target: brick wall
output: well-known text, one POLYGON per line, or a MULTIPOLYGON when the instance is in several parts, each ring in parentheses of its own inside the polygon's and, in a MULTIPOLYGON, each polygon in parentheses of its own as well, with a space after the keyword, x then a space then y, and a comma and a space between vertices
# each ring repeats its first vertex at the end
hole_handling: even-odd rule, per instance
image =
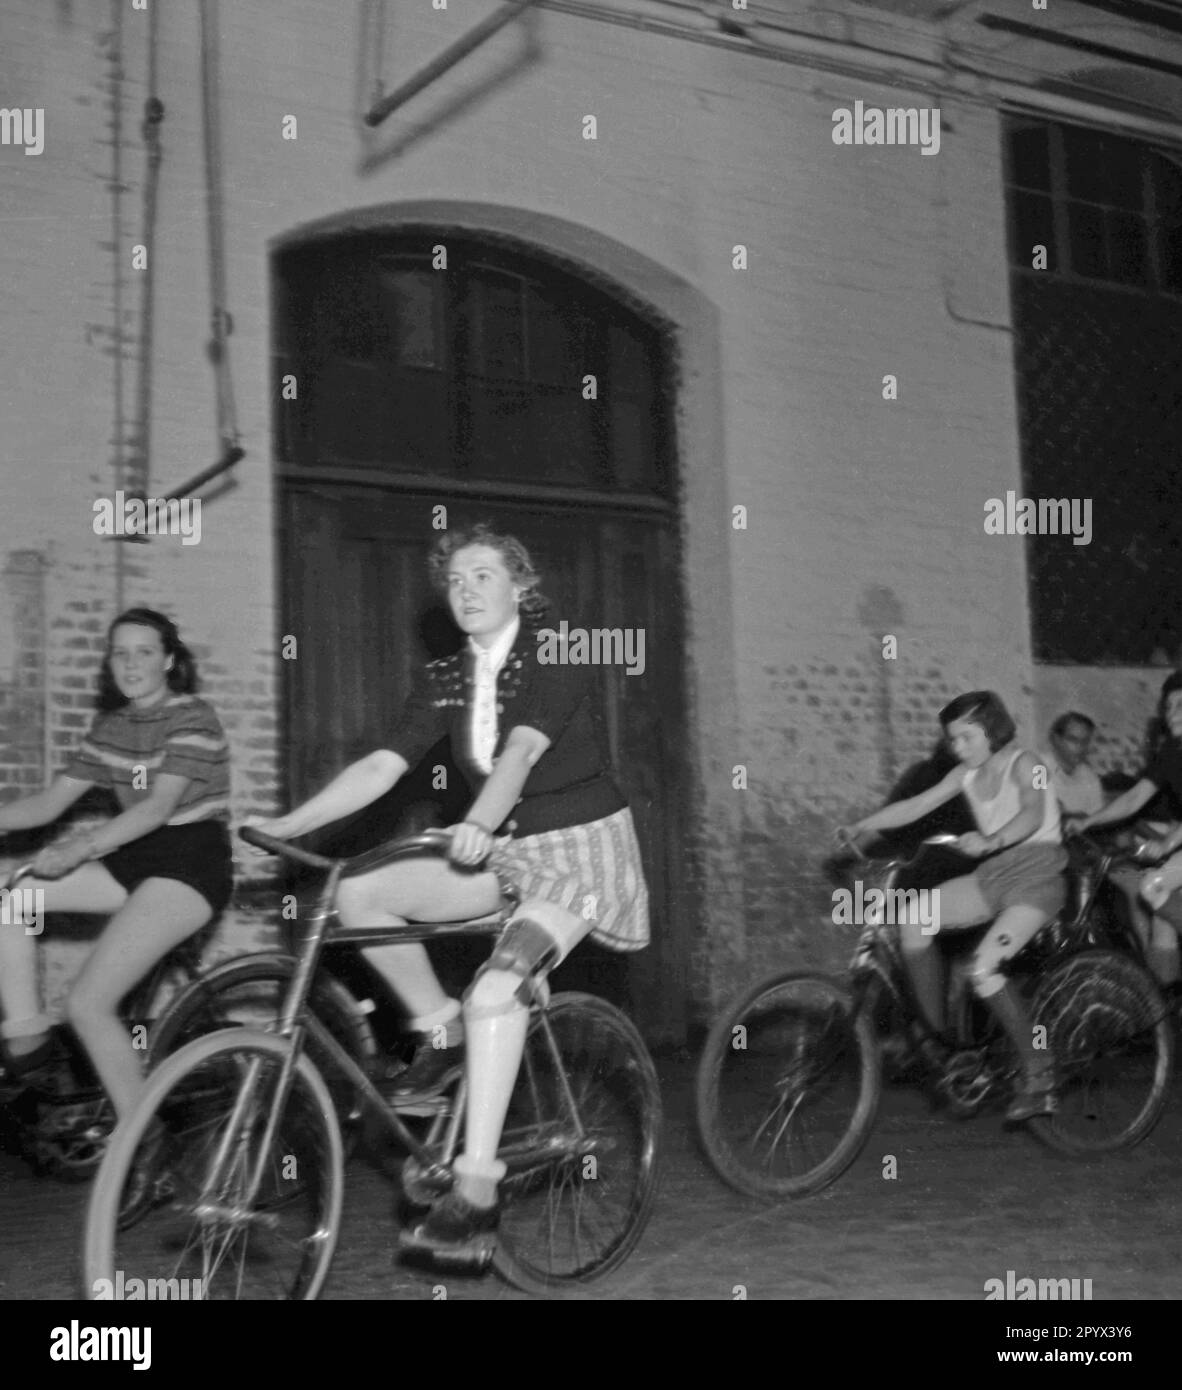
MULTIPOLYGON (((930 748, 938 705, 966 687, 998 687, 1026 730, 1051 695, 1030 664, 1021 543, 983 535, 983 501, 1019 485, 997 113, 944 97, 942 150, 834 146, 831 113, 841 104, 928 105, 931 97, 546 10, 501 34, 374 133, 358 124, 382 54, 357 31, 359 7, 290 0, 223 4, 222 80, 233 364, 247 458, 221 495, 207 497, 200 546, 165 537, 135 548, 92 535, 91 503, 114 489, 116 443, 132 438, 139 293, 129 249, 140 237, 147 18, 119 0, 85 6, 3 0, 2 103, 46 107, 47 147, 38 159, 0 148, 0 198, 23 209, 0 243, 0 303, 6 328, 0 382, 10 426, 4 469, 8 591, 24 594, 20 555, 44 556, 44 684, 29 697, 47 712, 55 766, 83 726, 102 633, 118 599, 167 607, 194 648, 233 745, 235 817, 274 805, 278 699, 270 415, 268 246, 323 220, 360 215, 395 225, 426 206, 443 224, 508 225, 659 305, 677 335, 691 757, 702 793, 691 847, 703 923, 693 959, 701 1009, 755 969, 792 960, 837 960, 818 863, 833 823, 874 805, 900 771, 930 748), (123 146, 116 222, 111 143, 119 122, 123 146), (125 414, 114 414, 116 362, 124 374, 125 414), (749 269, 732 269, 732 247, 748 247, 749 269), (597 115, 598 140, 582 139, 584 115, 597 115), (748 768, 747 790, 731 789, 734 765, 748 768), (898 658, 883 661, 884 634, 898 637, 898 658), (898 400, 883 400, 884 375, 898 378, 898 400), (298 139, 281 139, 287 115, 298 119, 298 139), (747 529, 732 528, 734 506, 747 507, 747 529)), ((215 458, 212 380, 203 352, 208 330, 196 7, 169 7, 161 16, 160 90, 166 109, 158 239, 150 489, 175 484, 215 458)), ((387 90, 493 7, 454 3, 447 11, 401 2, 388 8, 383 76, 387 90)), ((37 717, 14 729, 4 787, 41 768, 37 717)), ((262 919, 243 910, 231 916, 219 950, 257 938, 262 919)), ((1129 737, 1138 716, 1114 703, 1113 738, 1129 737)), ((21 631, 43 620, 19 598, 21 631)))

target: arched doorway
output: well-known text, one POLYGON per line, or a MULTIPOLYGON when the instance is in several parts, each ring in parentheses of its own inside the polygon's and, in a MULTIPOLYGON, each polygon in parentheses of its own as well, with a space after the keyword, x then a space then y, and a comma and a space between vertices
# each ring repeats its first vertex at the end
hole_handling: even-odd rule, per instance
MULTIPOLYGON (((657 950, 629 959, 587 949, 566 966, 558 985, 594 988, 629 1004, 648 1032, 668 1038, 685 1032, 689 933, 670 929, 683 854, 688 783, 683 686, 684 649, 678 576, 669 338, 665 328, 580 271, 513 239, 442 227, 403 230, 375 227, 288 243, 274 256, 279 546, 283 633, 298 637, 298 660, 286 663, 284 761, 291 798, 307 796, 349 761, 384 743, 418 662, 456 649, 459 638, 427 584, 424 563, 437 507, 447 507, 449 522, 486 517, 520 535, 539 559, 555 619, 577 626, 644 629, 644 670, 630 677, 619 665, 601 668, 602 708, 617 767, 636 817, 652 893, 657 950), (284 399, 281 382, 295 379, 295 399, 284 399)), ((462 809, 467 792, 456 774, 441 797, 425 769, 334 839, 350 849, 380 839, 428 802, 445 823, 462 809)))

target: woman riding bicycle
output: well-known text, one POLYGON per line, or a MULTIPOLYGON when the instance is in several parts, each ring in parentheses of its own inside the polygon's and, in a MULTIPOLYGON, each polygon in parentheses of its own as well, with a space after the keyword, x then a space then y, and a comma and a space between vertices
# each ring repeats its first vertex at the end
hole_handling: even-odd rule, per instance
MULTIPOLYGON (((974 872, 939 885, 938 931, 960 930, 994 919, 973 955, 970 978, 975 993, 988 1006, 1014 1046, 1024 1076, 1006 1116, 1015 1122, 1054 1111, 1054 1062, 1048 1051, 1036 1049, 1031 1020, 1016 988, 1001 972, 1001 965, 1016 955, 1065 904, 1067 856, 1061 842, 1058 805, 1044 767, 1016 742, 1016 727, 999 697, 991 691, 975 691, 956 698, 938 715, 959 764, 932 789, 888 806, 851 826, 850 835, 858 836, 902 826, 929 814, 963 791, 980 829, 957 837, 956 849, 981 862, 974 872)), ((926 1022, 938 1036, 944 1028, 944 977, 942 957, 933 948, 936 935, 915 921, 901 926, 903 959, 926 1022)))
MULTIPOLYGON (((1083 830, 1130 820, 1161 795, 1175 818, 1161 827, 1158 838, 1144 846, 1149 857, 1165 859, 1182 849, 1182 822, 1176 813, 1182 805, 1182 670, 1169 675, 1161 689, 1158 714, 1165 736, 1134 786, 1080 823, 1083 830)), ((1147 957, 1160 983, 1176 987, 1179 977, 1179 954, 1176 934, 1182 927, 1182 862, 1175 860, 1159 869, 1143 873, 1119 870, 1112 876, 1130 901, 1132 918, 1146 949, 1147 957), (1152 918, 1147 923, 1145 901, 1152 909, 1152 918)))
POLYGON ((397 1090, 403 1095, 437 1093, 466 1052, 468 1087, 464 1149, 454 1162, 456 1185, 418 1225, 402 1231, 402 1247, 460 1262, 480 1258, 483 1235, 497 1226, 497 1188, 506 1168, 496 1155, 529 1024, 528 982, 557 965, 588 932, 615 950, 639 950, 648 940, 648 896, 630 811, 611 774, 595 712, 595 686, 587 667, 542 662, 535 625, 545 608, 529 553, 517 539, 482 525, 440 537, 429 558, 430 575, 468 642, 458 655, 427 665, 384 747, 347 768, 321 792, 281 818, 257 824, 280 839, 303 835, 368 805, 388 791, 445 733, 478 792, 464 820, 453 827, 449 862, 428 858, 382 865, 381 849, 366 856, 340 884, 338 914, 348 928, 477 917, 499 909, 502 878, 513 884, 521 903, 461 1003, 443 992, 421 943, 371 947, 366 954, 407 1008, 420 1045, 397 1090))
MULTIPOLYGON (((94 785, 112 790, 121 812, 88 832, 41 850, 32 863, 35 878, 21 885, 41 893, 45 911, 109 914, 109 921, 66 1000, 66 1013, 120 1119, 131 1111, 143 1085, 140 1060, 117 1013, 121 1000, 169 951, 203 927, 227 904, 233 883, 228 827, 230 751, 215 710, 195 695, 196 667, 173 622, 154 609, 134 608, 117 617, 110 627, 100 677, 99 714, 66 769, 46 790, 0 807, 0 833, 49 825, 94 785)), ((52 1061, 58 1047, 37 995, 35 939, 19 925, 0 929, 0 1030, 10 1074, 29 1077, 52 1061)))

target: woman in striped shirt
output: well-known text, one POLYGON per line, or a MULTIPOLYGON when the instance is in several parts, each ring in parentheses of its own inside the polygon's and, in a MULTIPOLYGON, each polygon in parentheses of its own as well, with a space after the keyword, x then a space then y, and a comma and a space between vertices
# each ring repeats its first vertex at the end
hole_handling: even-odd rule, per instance
MULTIPOLYGON (((196 665, 171 620, 154 610, 135 607, 112 623, 100 678, 99 715, 66 769, 46 790, 0 807, 0 832, 31 829, 54 821, 94 785, 112 790, 121 810, 115 817, 69 840, 43 848, 32 863, 36 878, 21 885, 43 892, 42 911, 108 914, 109 921, 68 997, 66 1012, 120 1118, 132 1109, 142 1086, 141 1066, 117 1013, 122 998, 168 951, 206 925, 229 899, 232 883, 229 837, 229 753, 224 731, 212 707, 194 695, 196 665)), ((28 1075, 52 1060, 56 1045, 38 999, 34 936, 17 926, 0 929, 0 1032, 10 1073, 28 1075)))

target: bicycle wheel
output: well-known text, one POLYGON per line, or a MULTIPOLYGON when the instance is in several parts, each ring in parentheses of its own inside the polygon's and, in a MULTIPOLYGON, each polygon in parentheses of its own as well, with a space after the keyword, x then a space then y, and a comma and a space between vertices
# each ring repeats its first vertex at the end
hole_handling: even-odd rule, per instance
POLYGON ((767 1198, 800 1197, 815 1193, 838 1177, 856 1158, 872 1128, 881 1090, 881 1069, 873 1026, 864 1009, 854 1018, 845 986, 825 976, 796 972, 769 977, 750 988, 721 1016, 710 1031, 698 1068, 695 1099, 697 1130, 704 1151, 721 1179, 740 1193, 767 1198))
POLYGON ((117 1128, 96 1178, 87 1213, 83 1267, 86 1297, 127 1296, 133 1280, 141 1281, 139 1296, 239 1300, 316 1298, 324 1284, 339 1232, 343 1190, 343 1156, 337 1116, 324 1082, 306 1057, 300 1057, 264 1160, 263 1179, 252 1199, 248 1190, 261 1153, 288 1044, 283 1039, 244 1028, 201 1037, 164 1061, 148 1078, 145 1094, 133 1114, 117 1128), (119 1230, 128 1181, 142 1178, 153 1145, 148 1199, 134 1222, 119 1230), (163 1137, 143 1142, 156 1118, 163 1124, 163 1137))
POLYGON ((1150 975, 1128 958, 1109 951, 1088 951, 1053 966, 1037 983, 1032 1004, 1032 1023, 1046 1028, 1045 1042, 1054 1060, 1059 1080, 1059 1105, 1054 1114, 1029 1121, 1037 1137, 1053 1149, 1070 1155, 1097 1155, 1133 1147, 1149 1134, 1165 1109, 1173 1069, 1174 1039, 1163 999, 1150 975))
MULTIPOLYGON (((193 982, 177 996, 150 1030, 149 1067, 199 1036, 230 1027, 267 1028, 275 1023, 297 964, 292 957, 277 953, 262 953, 229 960, 193 982)), ((323 969, 314 978, 309 997, 309 1008, 364 1072, 370 1072, 378 1049, 369 1021, 348 989, 323 969)), ((364 1105, 362 1096, 341 1074, 310 1034, 305 1045, 308 1057, 327 1082, 341 1121, 346 1153, 351 1153, 361 1131, 364 1105)))
POLYGON ((570 992, 554 996, 545 1012, 534 1014, 506 1122, 500 1153, 509 1170, 501 1185, 502 1211, 494 1267, 505 1280, 526 1291, 545 1295, 584 1285, 613 1271, 635 1247, 649 1218, 658 1183, 662 1107, 655 1067, 636 1028, 622 1013, 598 997, 570 992))

